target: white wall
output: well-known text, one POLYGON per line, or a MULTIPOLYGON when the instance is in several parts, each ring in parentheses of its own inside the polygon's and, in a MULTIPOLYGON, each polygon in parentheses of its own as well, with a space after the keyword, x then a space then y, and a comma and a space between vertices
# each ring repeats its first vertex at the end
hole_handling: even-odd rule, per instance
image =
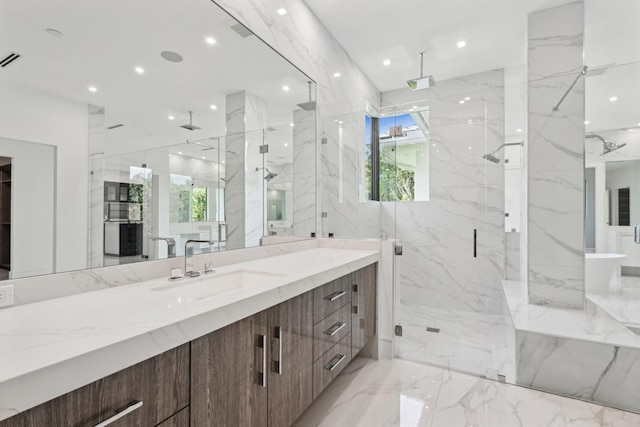
POLYGON ((0 137, 0 156, 12 158, 11 202, 12 206, 11 231, 11 267, 10 278, 18 278, 53 273, 54 269, 54 195, 55 149, 51 146, 4 138, 0 137))
POLYGON ((56 146, 57 153, 55 197, 56 214, 55 237, 55 271, 60 272, 87 268, 88 238, 88 194, 89 184, 88 161, 88 105, 59 97, 37 90, 0 81, 0 92, 2 96, 0 104, 0 137, 56 146))

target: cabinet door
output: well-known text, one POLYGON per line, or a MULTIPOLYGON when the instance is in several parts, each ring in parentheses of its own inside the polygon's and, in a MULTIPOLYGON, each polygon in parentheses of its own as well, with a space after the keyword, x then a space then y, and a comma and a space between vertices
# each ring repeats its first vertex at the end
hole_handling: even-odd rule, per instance
POLYGON ((265 311, 234 323, 224 328, 192 341, 191 426, 267 426, 267 390, 269 375, 263 376, 269 369, 269 345, 268 312, 265 311))
POLYGON ((290 426, 313 400, 313 390, 312 386, 313 374, 313 292, 308 292, 270 309, 271 341, 272 365, 268 380, 269 398, 269 427, 290 426))
POLYGON ((0 423, 1 427, 93 426, 124 412, 128 413, 113 423, 111 427, 137 426, 151 427, 158 424, 189 404, 189 345, 186 344, 147 360, 21 413, 0 423))
POLYGON ((352 352, 354 357, 375 335, 376 331, 376 311, 377 275, 377 264, 372 264, 350 275, 351 280, 350 287, 353 293, 352 300, 352 352))

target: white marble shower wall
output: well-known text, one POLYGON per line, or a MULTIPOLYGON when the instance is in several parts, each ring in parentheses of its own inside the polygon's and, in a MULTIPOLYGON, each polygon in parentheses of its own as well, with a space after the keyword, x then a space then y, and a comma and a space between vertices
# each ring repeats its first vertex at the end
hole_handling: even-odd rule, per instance
POLYGON ((529 14, 528 79, 528 201, 528 290, 530 303, 581 309, 584 305, 584 97, 584 78, 580 78, 556 111, 552 110, 580 74, 583 66, 583 2, 579 1, 529 14))
POLYGON ((89 105, 89 165, 90 169, 89 180, 89 187, 90 191, 89 200, 89 228, 88 233, 89 263, 88 267, 92 268, 97 267, 101 267, 105 264, 103 258, 104 237, 104 155, 106 131, 105 120, 105 112, 104 108, 92 105, 89 105))
POLYGON ((293 218, 292 235, 297 236, 310 236, 316 229, 315 189, 316 185, 315 139, 316 133, 315 110, 310 111, 298 110, 293 113, 293 218))
POLYGON ((507 358, 504 350, 509 328, 508 315, 503 299, 500 281, 503 277, 505 254, 504 211, 504 170, 502 165, 485 161, 482 156, 497 149, 504 141, 504 74, 502 69, 440 82, 427 92, 390 91, 382 94, 383 105, 395 105, 414 102, 428 98, 430 134, 430 200, 425 202, 382 203, 382 232, 401 241, 404 254, 396 259, 396 319, 403 327, 403 337, 397 339, 396 354, 401 357, 493 377, 506 370, 506 364, 498 361, 507 358), (473 256, 473 230, 477 230, 478 256, 473 256), (427 327, 440 328, 437 334, 426 332, 427 327))

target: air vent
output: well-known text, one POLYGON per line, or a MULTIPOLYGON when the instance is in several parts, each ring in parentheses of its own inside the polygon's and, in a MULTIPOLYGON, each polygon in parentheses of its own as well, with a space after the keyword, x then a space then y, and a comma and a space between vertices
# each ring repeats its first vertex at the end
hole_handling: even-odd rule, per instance
POLYGON ((0 67, 2 67, 3 68, 8 66, 9 65, 21 56, 21 55, 14 53, 10 53, 9 55, 0 61, 0 67))
POLYGON ((118 124, 111 126, 107 127, 108 130, 116 129, 117 128, 122 127, 125 125, 123 124, 118 124))
POLYGON ((230 27, 231 29, 243 38, 247 38, 253 35, 253 34, 248 28, 243 25, 239 23, 236 24, 230 27))

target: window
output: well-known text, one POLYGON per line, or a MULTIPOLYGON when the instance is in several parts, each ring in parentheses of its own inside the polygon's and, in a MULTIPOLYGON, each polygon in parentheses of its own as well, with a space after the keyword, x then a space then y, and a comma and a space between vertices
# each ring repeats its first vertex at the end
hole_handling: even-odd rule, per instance
POLYGON ((365 121, 366 130, 365 155, 365 177, 367 185, 367 190, 370 200, 391 201, 426 201, 429 197, 429 146, 428 113, 426 109, 422 110, 410 109, 412 110, 389 116, 385 116, 378 118, 366 116, 365 121))

